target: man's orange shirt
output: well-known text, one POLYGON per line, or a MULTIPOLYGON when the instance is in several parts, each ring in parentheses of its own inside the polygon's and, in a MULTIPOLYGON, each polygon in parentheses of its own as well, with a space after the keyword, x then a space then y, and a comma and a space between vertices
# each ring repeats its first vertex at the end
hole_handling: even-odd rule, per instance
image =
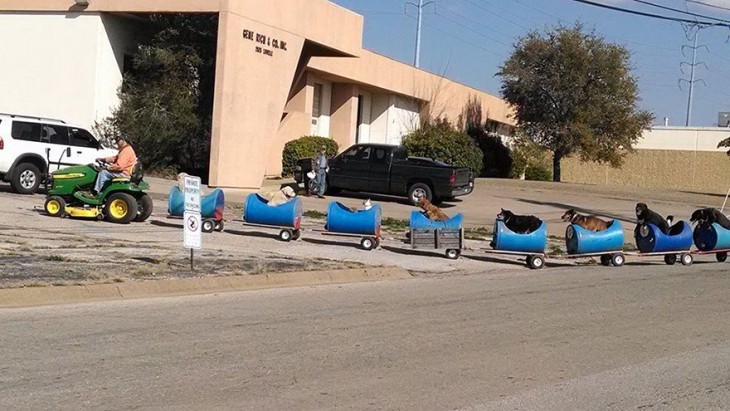
POLYGON ((114 164, 120 168, 125 175, 130 176, 135 165, 137 161, 136 153, 130 145, 128 145, 121 150, 118 154, 116 160, 114 164))

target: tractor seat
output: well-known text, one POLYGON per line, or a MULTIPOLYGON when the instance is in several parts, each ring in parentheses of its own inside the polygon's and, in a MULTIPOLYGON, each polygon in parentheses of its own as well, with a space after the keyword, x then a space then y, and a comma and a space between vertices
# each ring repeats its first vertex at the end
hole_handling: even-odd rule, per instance
POLYGON ((142 169, 142 165, 140 161, 138 161, 133 168, 132 173, 130 177, 120 177, 112 179, 112 182, 119 182, 123 183, 130 182, 134 184, 138 184, 143 180, 144 174, 142 169))

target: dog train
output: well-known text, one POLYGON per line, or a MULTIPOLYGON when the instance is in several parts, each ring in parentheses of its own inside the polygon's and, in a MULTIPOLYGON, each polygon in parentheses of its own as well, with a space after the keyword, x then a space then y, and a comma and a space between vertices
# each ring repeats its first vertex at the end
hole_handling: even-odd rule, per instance
MULTIPOLYGON (((566 253, 547 253, 547 223, 533 215, 519 215, 504 209, 496 216, 495 227, 490 248, 480 250, 490 254, 514 255, 523 257, 530 268, 539 269, 544 267, 546 259, 566 259, 599 257, 601 265, 618 267, 624 265, 626 255, 638 257, 661 256, 669 266, 679 261, 686 266, 693 263, 693 255, 714 254, 719 262, 724 262, 730 249, 730 220, 721 212, 713 208, 697 209, 691 216, 689 221, 679 221, 675 225, 673 216, 663 217, 643 203, 637 203, 635 210, 637 223, 634 232, 637 252, 625 252, 623 228, 618 220, 607 221, 595 216, 579 214, 575 209, 567 210, 560 219, 567 224, 565 237, 566 253), (697 224, 693 230, 690 224, 697 224)), ((418 204, 421 211, 412 211, 406 236, 413 249, 442 250, 447 258, 458 259, 464 247, 464 233, 461 214, 451 217, 423 198, 418 204)), ((271 195, 251 194, 247 198, 241 222, 248 226, 280 230, 278 238, 285 242, 301 238, 303 209, 301 201, 294 193, 282 192, 271 195)), ((381 210, 379 205, 366 200, 363 209, 352 209, 338 202, 329 203, 324 228, 310 231, 324 235, 360 238, 360 246, 366 250, 377 249, 381 241, 381 210)), ((215 192, 215 201, 211 201, 211 217, 216 229, 222 230, 223 195, 215 192)), ((179 214, 180 195, 170 195, 170 215, 179 214)))

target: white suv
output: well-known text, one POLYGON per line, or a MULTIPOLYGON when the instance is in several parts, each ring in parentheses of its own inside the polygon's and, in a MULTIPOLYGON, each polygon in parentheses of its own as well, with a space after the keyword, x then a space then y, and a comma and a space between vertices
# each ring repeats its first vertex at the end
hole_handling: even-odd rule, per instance
POLYGON ((10 183, 17 192, 23 194, 31 194, 36 192, 48 171, 52 172, 64 166, 94 163, 95 158, 115 156, 117 151, 104 148, 96 137, 83 128, 68 124, 63 121, 36 117, 0 113, 0 178, 10 183))

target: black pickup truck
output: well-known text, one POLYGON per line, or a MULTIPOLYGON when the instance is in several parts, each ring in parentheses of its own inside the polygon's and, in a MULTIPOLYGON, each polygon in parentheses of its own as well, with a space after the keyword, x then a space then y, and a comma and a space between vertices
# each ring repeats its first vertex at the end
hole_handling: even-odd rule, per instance
MULTIPOLYGON (((336 193, 342 190, 402 196, 407 196, 414 205, 422 196, 435 203, 470 194, 474 186, 474 173, 467 168, 453 167, 441 162, 426 158, 408 157, 405 147, 379 144, 356 144, 335 157, 329 160, 329 171, 327 175, 327 192, 336 193)), ((309 179, 306 174, 312 170, 312 159, 303 159, 298 161, 294 174, 295 181, 304 184, 306 189, 309 185, 309 179)))

